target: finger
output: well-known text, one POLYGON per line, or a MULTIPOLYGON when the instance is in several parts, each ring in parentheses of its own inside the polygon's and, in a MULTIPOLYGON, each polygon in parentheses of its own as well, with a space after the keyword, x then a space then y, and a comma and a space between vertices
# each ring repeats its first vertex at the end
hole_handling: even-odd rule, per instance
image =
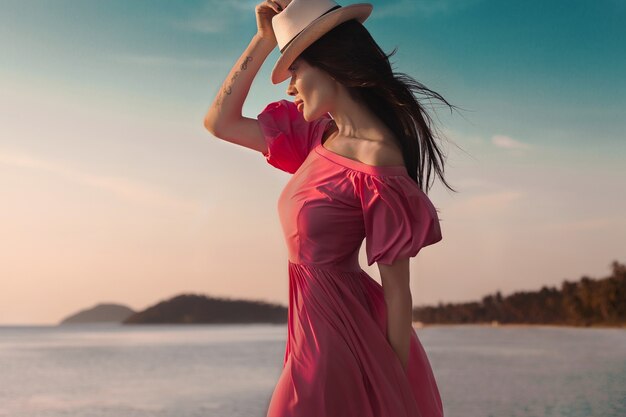
POLYGON ((278 13, 283 10, 283 6, 277 1, 273 0, 267 0, 267 3, 278 13))
POLYGON ((273 0, 280 5, 282 10, 283 10, 288 6, 291 1, 292 0, 273 0))

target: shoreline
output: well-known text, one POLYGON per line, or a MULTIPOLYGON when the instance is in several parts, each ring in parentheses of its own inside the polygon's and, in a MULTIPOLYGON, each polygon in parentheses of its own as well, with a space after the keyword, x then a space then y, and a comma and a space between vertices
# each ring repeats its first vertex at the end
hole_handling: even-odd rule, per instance
POLYGON ((593 324, 588 326, 580 325, 552 324, 517 323, 482 322, 478 323, 434 323, 430 324, 417 321, 412 321, 412 328, 442 327, 465 326, 499 327, 535 327, 558 328, 585 328, 583 329, 596 328, 626 329, 626 324, 611 325, 601 324, 593 324))
MULTIPOLYGON (((217 326, 230 326, 247 325, 251 326, 258 325, 287 326, 287 323, 268 323, 264 322, 252 323, 160 323, 138 324, 128 324, 113 322, 105 323, 85 323, 67 324, 63 325, 59 324, 0 324, 0 330, 5 329, 51 328, 75 329, 82 328, 122 328, 129 329, 135 327, 158 327, 162 326, 169 327, 217 326)), ((473 323, 424 323, 417 321, 412 321, 412 328, 443 327, 476 326, 487 327, 505 327, 509 328, 518 327, 534 327, 557 328, 597 328, 626 329, 626 323, 614 325, 598 324, 593 324, 588 326, 580 325, 550 324, 518 323, 483 322, 473 323)))

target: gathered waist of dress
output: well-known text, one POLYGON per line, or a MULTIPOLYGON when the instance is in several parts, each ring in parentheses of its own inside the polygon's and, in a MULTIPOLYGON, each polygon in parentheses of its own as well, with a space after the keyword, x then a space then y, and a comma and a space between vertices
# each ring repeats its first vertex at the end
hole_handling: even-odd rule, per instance
POLYGON ((318 269, 333 271, 359 273, 363 271, 359 263, 342 264, 306 263, 297 263, 290 260, 287 262, 291 265, 298 267, 304 267, 318 269))

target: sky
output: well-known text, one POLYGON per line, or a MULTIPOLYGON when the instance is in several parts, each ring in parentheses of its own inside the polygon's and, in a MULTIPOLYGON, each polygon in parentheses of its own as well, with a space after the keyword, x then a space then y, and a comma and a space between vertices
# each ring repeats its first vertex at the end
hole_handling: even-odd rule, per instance
MULTIPOLYGON (((29 1, 1 0, 0 15, 0 325, 55 324, 68 315, 101 302, 121 303, 138 311, 183 292, 288 304, 287 254, 276 208, 278 196, 291 175, 270 166, 259 152, 217 139, 202 127, 204 116, 226 77, 256 32, 255 1, 29 1)), ((453 113, 438 104, 435 119, 447 139, 440 142, 447 155, 445 178, 458 192, 453 194, 438 180, 428 194, 440 213, 443 241, 424 249, 411 262, 411 288, 414 306, 479 300, 488 293, 539 290, 543 285, 560 287, 563 280, 608 276, 612 260, 626 262, 626 49, 626 2, 622 0, 505 2, 481 0, 373 1, 374 10, 364 25, 387 53, 399 48, 391 60, 395 71, 406 73, 463 109, 453 113)), ((255 117, 268 103, 286 98, 287 81, 273 86, 269 74, 280 53, 275 48, 259 71, 242 110, 245 117, 255 117)), ((380 282, 377 265, 366 266, 364 244, 359 255, 363 269, 380 282)))

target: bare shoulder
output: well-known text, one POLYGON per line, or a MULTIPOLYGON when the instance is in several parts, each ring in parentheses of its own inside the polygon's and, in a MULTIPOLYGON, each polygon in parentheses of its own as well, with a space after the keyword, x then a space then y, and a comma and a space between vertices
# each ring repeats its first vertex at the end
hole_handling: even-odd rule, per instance
POLYGON ((393 166, 404 165, 404 159, 402 151, 393 138, 382 141, 362 141, 364 142, 363 146, 365 150, 361 156, 364 163, 371 165, 384 166, 393 166))
POLYGON ((365 164, 376 166, 397 166, 404 165, 404 158, 400 148, 393 138, 381 140, 360 139, 343 137, 330 134, 331 138, 324 146, 328 149, 343 156, 365 164))

